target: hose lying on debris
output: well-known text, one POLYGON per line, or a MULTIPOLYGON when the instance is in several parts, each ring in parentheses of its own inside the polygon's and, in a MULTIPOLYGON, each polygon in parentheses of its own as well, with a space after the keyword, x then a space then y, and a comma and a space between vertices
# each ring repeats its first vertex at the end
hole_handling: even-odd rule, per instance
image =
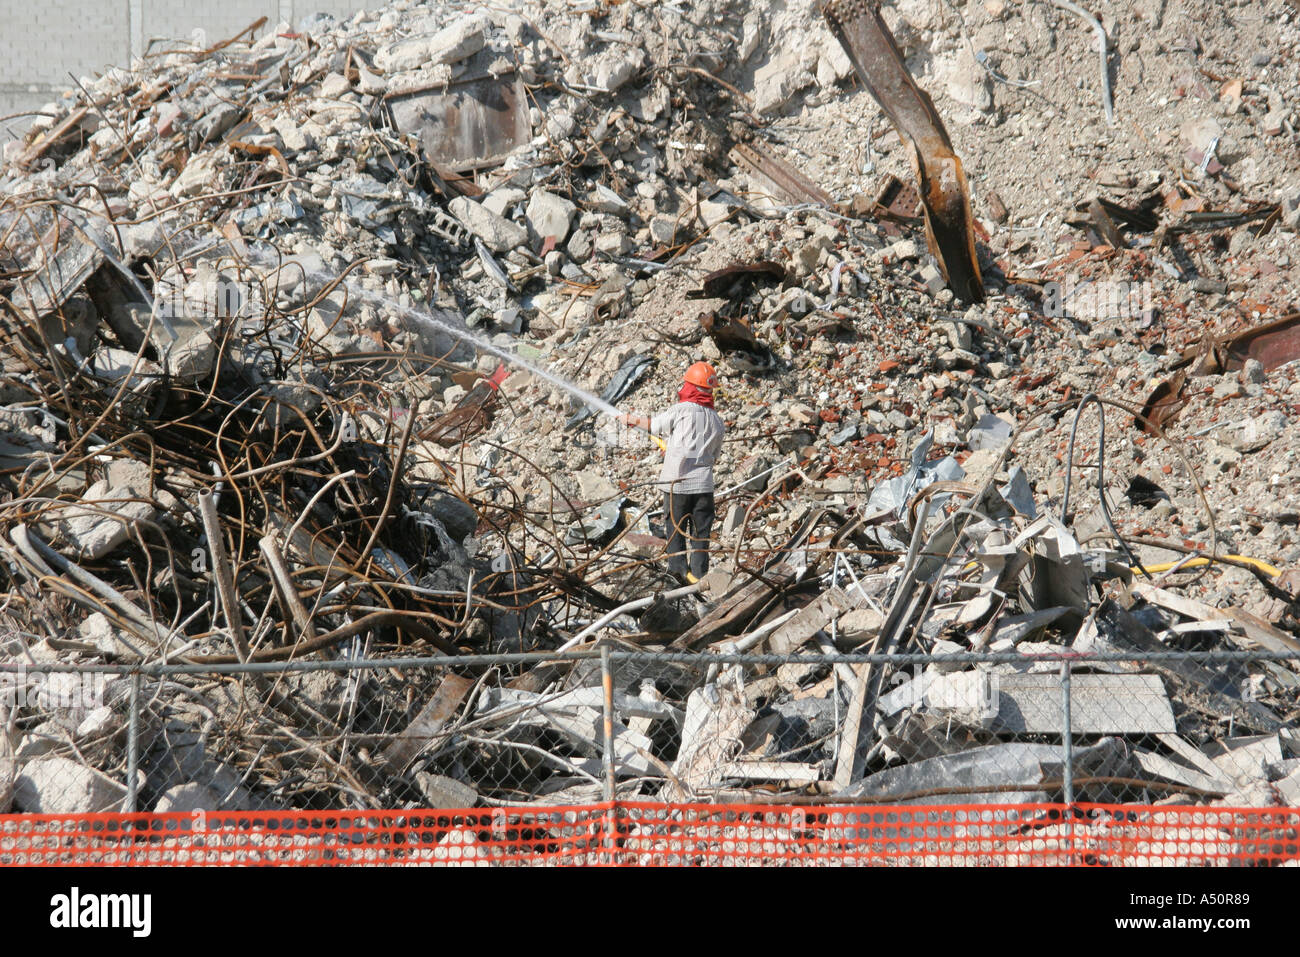
POLYGON ((1245 569, 1270 578, 1276 578, 1282 574, 1282 570, 1258 558, 1233 554, 1227 555, 1207 556, 1200 554, 1200 550, 1163 541, 1134 539, 1137 543, 1183 552, 1194 557, 1187 559, 1142 566, 1149 575, 1168 571, 1174 568, 1202 567, 1214 564, 1222 564, 1245 569))

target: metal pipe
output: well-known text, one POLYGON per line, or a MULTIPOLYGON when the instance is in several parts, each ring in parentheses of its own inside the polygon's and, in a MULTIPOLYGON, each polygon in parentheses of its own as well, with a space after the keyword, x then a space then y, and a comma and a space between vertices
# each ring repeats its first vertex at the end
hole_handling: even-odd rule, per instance
POLYGON ((247 662, 251 653, 245 634, 235 587, 234 574, 226 553, 215 503, 212 494, 205 490, 198 495, 199 508, 207 540, 212 567, 222 608, 235 650, 240 661, 247 662))
POLYGON ((1071 709, 1071 678, 1070 661, 1066 659, 1061 661, 1061 676, 1063 700, 1063 755, 1064 759, 1063 776, 1063 784, 1064 800, 1068 807, 1074 804, 1073 774, 1072 763, 1073 759, 1071 709))
POLYGON ((131 676, 129 699, 129 716, 127 748, 128 752, 127 777, 127 793, 123 806, 123 813, 133 813, 137 812, 138 791, 139 743, 139 725, 140 695, 142 675, 136 670, 131 676))
POLYGON ((560 646, 556 651, 563 652, 577 645, 624 613, 649 606, 659 599, 670 599, 696 593, 700 590, 701 584, 697 583, 662 593, 631 601, 617 607, 598 619, 560 646))

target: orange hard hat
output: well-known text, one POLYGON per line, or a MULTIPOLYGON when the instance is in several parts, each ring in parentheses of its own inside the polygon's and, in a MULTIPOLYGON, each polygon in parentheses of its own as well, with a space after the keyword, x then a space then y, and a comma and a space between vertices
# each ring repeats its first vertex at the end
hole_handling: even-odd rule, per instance
POLYGON ((718 384, 717 373, 713 366, 705 362, 696 362, 687 369, 684 381, 703 389, 714 390, 718 384))

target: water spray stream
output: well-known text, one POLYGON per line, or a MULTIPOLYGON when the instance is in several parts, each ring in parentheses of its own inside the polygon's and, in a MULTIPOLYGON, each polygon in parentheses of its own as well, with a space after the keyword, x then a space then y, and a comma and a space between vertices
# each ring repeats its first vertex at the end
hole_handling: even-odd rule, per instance
MULTIPOLYGON (((574 396, 602 414, 613 417, 621 415, 618 409, 598 396, 564 379, 552 372, 469 331, 440 320, 424 310, 397 305, 390 302, 389 306, 396 309, 399 314, 416 322, 443 331, 501 359, 524 369, 574 396)), ((361 295, 373 295, 361 291, 361 295)))
MULTIPOLYGON (((363 288, 345 278, 342 283, 349 295, 373 305, 395 310, 400 316, 428 329, 436 329, 469 344, 510 364, 526 370, 578 399, 603 415, 616 417, 621 414, 617 408, 605 400, 548 370, 462 327, 440 319, 428 310, 396 303, 390 297, 363 288)), ((335 277, 320 271, 305 273, 310 280, 328 284, 337 281, 335 277)))

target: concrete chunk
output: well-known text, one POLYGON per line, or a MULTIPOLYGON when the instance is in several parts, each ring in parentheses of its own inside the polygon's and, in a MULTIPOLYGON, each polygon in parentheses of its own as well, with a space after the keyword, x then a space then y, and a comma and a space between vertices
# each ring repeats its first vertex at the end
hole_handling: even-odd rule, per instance
POLYGON ((477 805, 479 796, 473 787, 448 777, 424 772, 417 772, 415 776, 417 784, 429 808, 438 809, 454 809, 471 808, 477 805))
POLYGON ((492 212, 480 204, 466 197, 457 197, 449 203, 448 209, 471 233, 479 238, 494 252, 503 253, 528 243, 528 234, 524 228, 492 212))
POLYGON ((161 796, 153 809, 157 813, 187 813, 200 810, 205 811, 219 810, 220 806, 220 797, 210 788, 195 782, 190 782, 171 787, 161 796))
POLYGON ((61 757, 42 757, 28 763, 18 777, 14 789, 13 802, 15 810, 28 813, 93 813, 120 810, 127 793, 126 787, 97 771, 61 757))
POLYGON ((479 14, 464 18, 434 34, 429 40, 428 49, 429 64, 442 64, 453 63, 466 58, 482 49, 485 45, 487 32, 491 25, 490 20, 484 15, 479 14))
POLYGON ((66 541, 82 560, 92 560, 104 557, 128 541, 133 526, 140 522, 153 521, 157 516, 156 508, 147 500, 147 494, 130 487, 121 486, 110 488, 107 480, 100 480, 90 487, 83 498, 87 507, 74 506, 66 510, 59 528, 66 541))
POLYGON ((1221 771, 1237 786, 1244 786, 1256 781, 1268 781, 1267 767, 1276 764, 1284 760, 1278 734, 1231 738, 1206 744, 1204 751, 1221 771))
POLYGON ((530 198, 525 213, 528 226, 536 238, 543 239, 553 236, 558 244, 567 238, 576 209, 575 205, 567 199, 544 190, 535 190, 530 198))

